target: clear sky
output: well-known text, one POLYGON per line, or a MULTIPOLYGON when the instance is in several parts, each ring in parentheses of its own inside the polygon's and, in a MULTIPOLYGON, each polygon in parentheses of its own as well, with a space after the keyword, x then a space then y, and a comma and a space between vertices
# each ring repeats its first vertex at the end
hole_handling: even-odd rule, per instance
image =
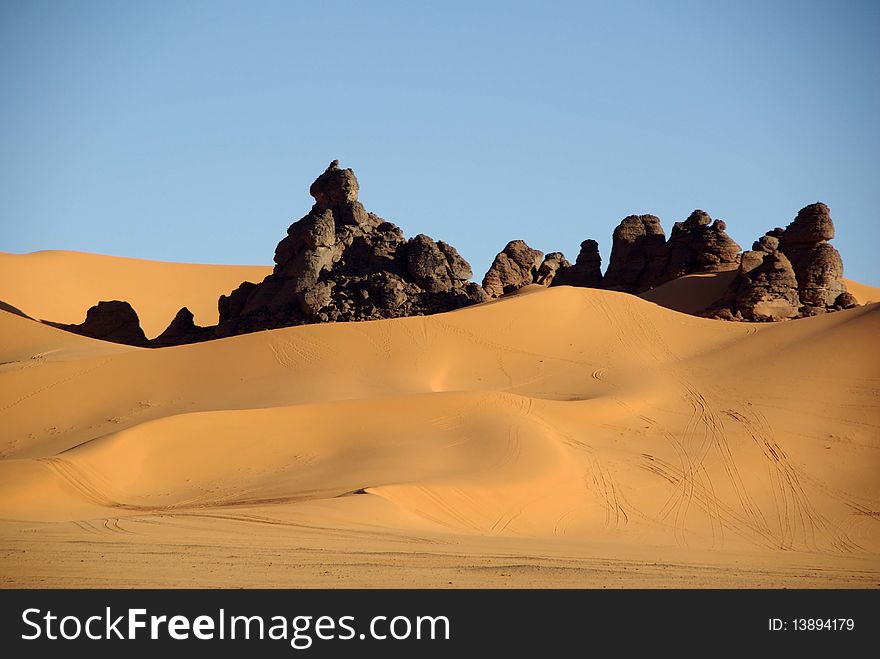
POLYGON ((423 232, 451 243, 471 262, 478 280, 505 242, 519 237, 543 251, 563 250, 572 261, 583 238, 598 239, 607 266, 612 228, 628 213, 656 213, 668 231, 697 207, 727 221, 729 233, 745 248, 768 228, 787 224, 801 207, 818 199, 830 205, 848 277, 880 286, 880 2, 602 2, 360 1, 60 2, 0 0, 0 251, 70 249, 167 260, 225 263, 268 263, 287 226, 309 210, 308 184, 335 158, 357 172, 366 208, 400 225, 408 236, 423 232))

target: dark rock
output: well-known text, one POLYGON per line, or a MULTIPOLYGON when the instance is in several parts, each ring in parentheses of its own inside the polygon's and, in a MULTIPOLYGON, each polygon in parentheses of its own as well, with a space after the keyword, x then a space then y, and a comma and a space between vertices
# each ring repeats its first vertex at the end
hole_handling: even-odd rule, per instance
POLYGON ((784 230, 784 239, 787 246, 802 244, 811 244, 834 239, 834 226, 830 216, 830 211, 827 205, 818 202, 804 207, 798 213, 796 217, 784 230))
POLYGON ((551 285, 560 270, 571 268, 571 264, 561 252, 553 252, 546 255, 538 270, 535 283, 547 286, 551 285))
POLYGON ((738 286, 735 301, 735 309, 745 320, 758 321, 776 321, 797 317, 801 305, 798 295, 796 278, 791 264, 784 254, 778 251, 767 252, 761 251, 751 251, 743 253, 737 280, 738 286))
POLYGON ((603 284, 605 288, 630 292, 639 292, 655 286, 662 279, 668 255, 665 234, 658 218, 653 215, 630 215, 622 220, 613 233, 613 244, 608 268, 603 279, 603 284))
POLYGON ((187 307, 183 307, 177 313, 169 325, 160 335, 149 342, 150 347, 162 347, 197 342, 211 337, 204 327, 199 326, 194 323, 194 317, 192 313, 187 307))
POLYGON ((73 324, 67 325, 55 323, 49 323, 55 326, 84 336, 107 341, 137 346, 147 346, 147 339, 139 323, 139 319, 135 311, 127 301, 101 301, 96 305, 88 309, 85 321, 81 324, 73 324))
POLYGON ((544 255, 519 239, 508 243, 496 257, 480 285, 470 281, 472 269, 452 246, 422 234, 407 240, 399 227, 365 210, 358 200, 359 185, 352 169, 341 169, 335 160, 309 187, 315 202, 308 214, 291 224, 275 251, 273 272, 260 283, 245 282, 218 300, 219 324, 212 327, 197 327, 189 310, 183 307, 160 336, 148 342, 129 303, 105 300, 90 309, 82 325, 49 324, 94 338, 141 346, 160 347, 307 323, 355 321, 439 313, 495 298, 533 283, 603 288, 638 293, 683 275, 737 268, 735 277, 721 299, 699 315, 734 321, 774 321, 856 307, 857 299, 846 291, 840 254, 828 242, 835 234, 828 207, 818 202, 802 209, 789 227, 770 230, 745 252, 726 234, 726 224, 697 209, 684 221, 675 224, 668 241, 658 218, 653 215, 629 215, 615 228, 609 266, 603 278, 597 241, 585 239, 573 266, 560 251, 544 255))
POLYGON ((236 289, 231 292, 229 296, 221 295, 218 301, 219 320, 221 324, 231 318, 241 315, 246 301, 251 293, 258 287, 256 283, 245 281, 236 289))
POLYGON ((835 301, 846 289, 843 279, 843 266, 840 254, 833 246, 826 242, 821 242, 809 248, 788 249, 785 253, 789 256, 797 276, 799 293, 803 303, 812 306, 833 306, 835 301))
POLYGON ((837 309, 847 309, 859 306, 859 302, 853 294, 849 292, 842 292, 834 302, 834 307, 837 309))
POLYGON ((302 313, 308 316, 315 316, 329 305, 332 300, 332 296, 333 282, 319 282, 303 291, 299 298, 299 302, 302 313))
POLYGON ((739 261, 740 246, 726 234, 726 224, 721 220, 713 221, 709 214, 701 210, 695 210, 685 221, 675 223, 666 246, 668 254, 663 273, 658 283, 668 281, 688 274, 726 270, 736 267, 739 261))
POLYGON ((415 283, 430 293, 448 292, 460 287, 471 279, 472 273, 470 266, 453 247, 443 242, 436 243, 429 237, 422 233, 407 241, 406 252, 407 272, 415 283))
POLYGON ((10 304, 0 301, 0 311, 8 312, 9 313, 33 320, 32 318, 22 311, 16 307, 10 304))
POLYGON ((603 282, 601 270, 601 259, 598 244, 595 240, 589 239, 581 242, 579 254, 573 266, 560 268, 552 281, 551 285, 563 285, 598 288, 602 286, 603 282))
POLYGON ((365 210, 358 200, 359 184, 351 169, 340 169, 335 160, 315 181, 309 189, 316 202, 308 214, 290 226, 286 237, 276 246, 274 271, 259 284, 247 282, 219 301, 220 325, 213 331, 218 337, 258 330, 317 322, 369 320, 447 311, 485 300, 482 289, 468 281, 472 275, 471 267, 451 245, 420 234, 407 241, 399 227, 365 210))
POLYGON ((846 289, 843 279, 843 264, 839 252, 826 241, 834 237, 834 227, 828 207, 821 203, 815 203, 801 209, 790 225, 785 229, 780 242, 780 248, 790 260, 797 278, 800 299, 805 306, 816 307, 833 307, 836 300, 846 289))
POLYGON ((710 314, 722 309, 739 314, 746 320, 779 320, 797 317, 808 317, 857 305, 856 299, 846 291, 840 254, 828 241, 834 236, 834 227, 828 207, 820 202, 801 208, 794 220, 784 229, 778 227, 768 232, 753 244, 753 250, 742 253, 740 267, 736 278, 720 301, 709 310, 710 314))
POLYGON ((384 272, 376 275, 370 279, 370 291, 368 297, 374 300, 380 308, 389 311, 393 311, 405 306, 411 294, 415 291, 415 287, 396 275, 384 272))
POLYGON ((325 208, 337 207, 344 204, 348 204, 357 201, 359 190, 359 184, 351 169, 339 169, 339 160, 333 160, 325 171, 311 184, 309 192, 319 205, 325 208))
POLYGON ((483 280, 483 288, 489 298, 497 298, 504 294, 509 293, 529 284, 535 283, 542 260, 543 252, 530 248, 523 240, 515 240, 508 243, 502 251, 498 253, 483 280))
POLYGON ((778 237, 772 235, 768 232, 757 241, 753 243, 752 250, 767 252, 773 252, 779 249, 780 242, 778 237))

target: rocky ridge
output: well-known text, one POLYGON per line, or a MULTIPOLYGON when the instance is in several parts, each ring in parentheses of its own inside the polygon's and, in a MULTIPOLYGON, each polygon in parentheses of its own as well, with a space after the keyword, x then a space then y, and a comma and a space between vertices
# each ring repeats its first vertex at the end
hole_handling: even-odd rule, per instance
POLYGON ((637 294, 684 275, 737 269, 736 276, 721 299, 698 315, 727 320, 778 321, 856 306, 856 299, 845 289, 841 256, 829 241, 835 236, 829 208, 820 202, 804 207, 785 229, 775 228, 760 238, 745 252, 726 234, 726 224, 698 208, 685 220, 674 224, 668 240, 658 217, 651 215, 629 215, 614 229, 609 266, 603 276, 598 242, 584 239, 574 265, 560 252, 543 253, 520 240, 511 241, 498 253, 480 285, 471 281, 472 268, 453 246, 420 233, 407 240, 399 227, 366 210, 358 199, 359 183, 353 172, 334 161, 309 187, 315 202, 307 214, 292 224, 275 249, 273 272, 260 283, 246 282, 218 300, 219 324, 207 328, 195 325, 192 312, 183 307, 160 336, 147 341, 133 308, 125 301, 103 301, 89 309, 83 324, 50 324, 90 337, 138 346, 163 347, 300 324, 370 320, 445 312, 508 294, 528 285, 595 287, 637 294))

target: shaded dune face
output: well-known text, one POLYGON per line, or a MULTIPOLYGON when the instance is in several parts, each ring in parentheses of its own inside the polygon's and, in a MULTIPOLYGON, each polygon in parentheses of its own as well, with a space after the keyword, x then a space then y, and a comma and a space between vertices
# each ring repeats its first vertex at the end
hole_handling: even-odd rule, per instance
MULTIPOLYGON (((287 328, 160 350, 144 350, 75 336, 10 313, 0 313, 0 451, 0 531, 9 542, 33 542, 47 532, 72 542, 107 526, 131 543, 173 545, 197 537, 221 547, 240 542, 307 542, 336 552, 339 536, 347 538, 345 551, 378 551, 396 543, 426 543, 441 553, 466 543, 470 563, 510 549, 570 559, 597 551, 649 560, 684 552, 699 562, 737 554, 747 567, 793 551, 815 566, 844 565, 869 578, 877 573, 879 489, 876 476, 880 421, 877 353, 867 349, 880 329, 880 306, 871 305, 792 323, 764 326, 723 323, 684 315, 628 294, 560 285, 445 314, 361 323, 343 323, 287 328), (36 535, 20 536, 23 527, 38 529, 36 535)), ((247 583, 249 558, 238 569, 215 583, 247 583)), ((28 572, 25 558, 9 567, 20 576, 28 572)), ((394 582, 394 567, 388 567, 377 583, 394 582)))

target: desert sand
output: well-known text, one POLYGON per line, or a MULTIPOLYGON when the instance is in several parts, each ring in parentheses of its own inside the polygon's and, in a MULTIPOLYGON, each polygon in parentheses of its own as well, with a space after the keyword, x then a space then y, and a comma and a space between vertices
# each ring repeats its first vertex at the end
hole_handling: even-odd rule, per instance
MULTIPOLYGON (((0 309, 0 576, 4 587, 311 587, 877 587, 880 583, 880 304, 779 324, 726 323, 682 314, 723 288, 723 274, 684 277, 640 297, 596 289, 534 286, 496 301, 434 316, 295 327, 170 348, 144 349, 87 339, 0 309)), ((79 323, 89 305, 107 297, 130 300, 151 337, 185 304, 208 323, 218 296, 244 279, 259 280, 268 268, 180 265, 62 252, 0 257, 0 300, 35 318, 79 323), (63 277, 78 268, 96 275, 63 277)), ((879 289, 851 284, 860 301, 880 300, 879 289)))
POLYGON ((81 323, 85 317, 86 310, 101 300, 122 300, 130 302, 139 315, 141 326, 148 338, 158 336, 167 326, 181 307, 186 306, 193 312, 195 324, 214 325, 218 320, 217 297, 227 293, 246 280, 258 282, 271 272, 270 266, 237 266, 172 263, 119 257, 72 251, 48 250, 24 254, 0 253, 0 272, 3 276, 0 298, 5 303, 23 311, 33 318, 68 324, 81 323))

